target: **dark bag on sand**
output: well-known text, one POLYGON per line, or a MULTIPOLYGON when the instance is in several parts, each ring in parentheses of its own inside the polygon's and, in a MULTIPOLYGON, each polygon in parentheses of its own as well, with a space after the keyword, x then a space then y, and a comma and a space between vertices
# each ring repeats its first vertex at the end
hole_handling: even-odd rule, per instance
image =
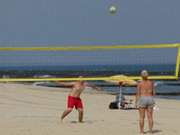
POLYGON ((109 105, 109 109, 118 109, 118 103, 116 102, 111 102, 109 105))

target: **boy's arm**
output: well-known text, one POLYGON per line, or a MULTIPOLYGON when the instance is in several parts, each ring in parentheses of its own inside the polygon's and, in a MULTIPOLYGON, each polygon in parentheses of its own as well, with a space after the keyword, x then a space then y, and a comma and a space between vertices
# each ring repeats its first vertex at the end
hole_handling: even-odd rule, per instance
POLYGON ((65 86, 69 87, 73 87, 74 83, 75 82, 67 82, 57 81, 57 83, 62 85, 65 86))
POLYGON ((89 87, 90 87, 96 90, 100 91, 104 90, 102 88, 95 86, 97 85, 86 83, 86 86, 89 87))

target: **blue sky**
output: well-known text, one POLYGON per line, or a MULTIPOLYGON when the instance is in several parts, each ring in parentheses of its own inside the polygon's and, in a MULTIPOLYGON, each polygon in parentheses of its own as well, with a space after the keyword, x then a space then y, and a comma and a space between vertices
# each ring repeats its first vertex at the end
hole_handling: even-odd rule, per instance
MULTIPOLYGON (((124 45, 129 44, 176 43, 180 43, 180 26, 179 28, 180 20, 180 7, 179 9, 180 1, 178 0, 103 0, 77 0, 75 1, 69 0, 0 0, 0 47, 14 47, 47 46, 65 46, 88 45, 115 45, 120 44, 124 45), (111 5, 117 6, 118 10, 116 15, 110 15, 107 8, 111 5)), ((91 62, 87 53, 77 55, 71 53, 62 55, 61 52, 61 59, 57 52, 55 57, 51 55, 54 53, 45 53, 45 56, 34 57, 39 54, 29 53, 30 54, 22 53, 20 57, 18 52, 11 53, 9 52, 1 52, 0 57, 0 64, 9 66, 14 65, 22 65, 53 64, 60 64, 77 63, 73 56, 76 56, 80 64, 86 57, 91 62)), ((140 60, 143 62, 153 62, 158 63, 160 61, 164 61, 162 56, 169 54, 165 61, 168 63, 174 61, 175 56, 174 55, 176 51, 172 50, 158 51, 160 57, 157 61, 157 57, 150 57, 144 60, 140 60)), ((118 57, 113 51, 106 54, 110 57, 104 63, 109 63, 115 59, 125 56, 119 52, 118 57)), ((125 63, 131 63, 134 61, 131 57, 126 57, 125 63)), ((149 52, 145 51, 141 56, 144 57, 149 52)), ((92 61, 96 64, 100 62, 100 59, 92 61)), ((95 56, 100 54, 94 53, 95 56)), ((117 60, 117 63, 122 61, 117 60)), ((93 59, 97 59, 94 56, 93 59)))

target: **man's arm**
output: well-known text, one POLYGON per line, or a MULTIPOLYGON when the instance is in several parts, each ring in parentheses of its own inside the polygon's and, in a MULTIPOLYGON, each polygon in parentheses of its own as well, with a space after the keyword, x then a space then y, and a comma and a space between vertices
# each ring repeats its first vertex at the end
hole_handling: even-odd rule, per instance
POLYGON ((156 95, 155 90, 155 85, 153 81, 152 84, 152 90, 153 88, 152 95, 155 96, 156 95))
POLYGON ((139 84, 138 82, 136 95, 135 102, 136 107, 137 107, 137 103, 139 99, 140 95, 140 82, 139 84))

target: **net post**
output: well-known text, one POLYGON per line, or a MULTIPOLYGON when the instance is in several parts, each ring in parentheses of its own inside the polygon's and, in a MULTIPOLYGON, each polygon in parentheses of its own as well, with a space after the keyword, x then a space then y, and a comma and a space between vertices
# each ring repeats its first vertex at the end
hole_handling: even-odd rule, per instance
POLYGON ((175 74, 177 80, 179 78, 179 74, 180 62, 180 44, 178 44, 178 49, 176 63, 176 65, 175 74))

